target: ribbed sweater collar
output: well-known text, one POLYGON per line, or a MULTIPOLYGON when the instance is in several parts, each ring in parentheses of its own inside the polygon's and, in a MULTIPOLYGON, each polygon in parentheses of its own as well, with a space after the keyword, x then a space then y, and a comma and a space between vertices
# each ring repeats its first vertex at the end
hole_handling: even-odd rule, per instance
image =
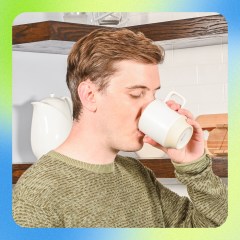
POLYGON ((92 172, 99 173, 109 173, 114 171, 114 162, 107 164, 93 164, 85 162, 80 161, 69 157, 65 155, 59 153, 53 150, 49 152, 46 155, 61 161, 65 163, 66 164, 79 168, 87 170, 92 172))

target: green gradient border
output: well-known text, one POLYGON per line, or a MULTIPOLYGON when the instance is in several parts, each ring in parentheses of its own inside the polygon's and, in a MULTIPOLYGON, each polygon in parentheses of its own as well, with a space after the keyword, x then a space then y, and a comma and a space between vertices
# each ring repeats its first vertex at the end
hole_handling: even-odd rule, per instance
POLYGON ((240 91, 240 22, 240 5, 237 0, 228 1, 226 0, 219 1, 219 0, 208 1, 202 0, 175 0, 151 1, 147 0, 133 1, 126 0, 118 1, 98 1, 94 0, 90 1, 64 0, 40 0, 36 1, 30 0, 22 1, 12 0, 4 1, 0 0, 1 4, 0 13, 0 79, 0 107, 1 111, 0 118, 0 154, 1 158, 0 165, 0 219, 1 239, 112 239, 176 239, 191 239, 195 240, 210 239, 226 240, 237 239, 240 232, 240 210, 239 206, 240 192, 240 174, 238 170, 240 167, 239 159, 240 133, 239 127, 240 121, 240 107, 238 94, 240 91), (18 227, 13 221, 11 215, 11 165, 12 161, 11 150, 11 142, 12 132, 11 128, 12 108, 12 49, 11 28, 14 18, 21 13, 26 12, 70 12, 72 11, 86 12, 99 11, 116 11, 139 12, 172 12, 176 11, 181 12, 218 12, 224 15, 228 23, 229 31, 229 83, 228 87, 229 105, 229 216, 225 224, 218 228, 210 229, 26 229, 18 227))

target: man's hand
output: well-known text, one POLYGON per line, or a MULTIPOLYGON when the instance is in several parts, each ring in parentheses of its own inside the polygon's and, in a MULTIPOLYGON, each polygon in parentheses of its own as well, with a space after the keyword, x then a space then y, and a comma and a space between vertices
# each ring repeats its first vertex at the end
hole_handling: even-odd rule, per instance
POLYGON ((149 137, 145 136, 143 140, 144 140, 145 143, 148 143, 153 146, 160 149, 166 153, 167 153, 171 160, 177 163, 186 163, 191 162, 200 158, 204 153, 204 141, 202 128, 200 126, 194 119, 192 114, 187 110, 186 109, 182 109, 181 106, 172 100, 168 101, 167 100, 167 105, 172 109, 178 112, 178 113, 187 117, 187 121, 193 128, 193 134, 191 139, 187 145, 184 148, 180 149, 166 148, 159 144, 149 137))

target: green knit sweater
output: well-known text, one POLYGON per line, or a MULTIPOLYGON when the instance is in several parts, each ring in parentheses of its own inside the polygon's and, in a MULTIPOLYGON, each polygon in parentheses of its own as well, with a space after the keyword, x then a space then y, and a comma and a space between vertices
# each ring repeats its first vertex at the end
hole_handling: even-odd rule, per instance
POLYGON ((211 159, 205 155, 194 163, 186 164, 174 164, 176 177, 187 186, 188 192, 191 199, 179 196, 162 185, 155 177, 152 171, 143 166, 138 160, 132 158, 117 156, 114 163, 102 165, 90 164, 78 161, 53 151, 44 156, 23 174, 14 188, 13 197, 13 216, 17 224, 27 227, 133 227, 141 228, 148 227, 215 227, 221 225, 227 218, 227 194, 226 187, 218 177, 213 174, 211 167, 211 159))

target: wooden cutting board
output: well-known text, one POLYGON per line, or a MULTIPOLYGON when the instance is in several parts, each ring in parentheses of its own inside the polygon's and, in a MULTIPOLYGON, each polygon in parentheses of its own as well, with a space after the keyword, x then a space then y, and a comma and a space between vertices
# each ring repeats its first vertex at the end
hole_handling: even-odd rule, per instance
POLYGON ((217 156, 222 155, 227 155, 228 153, 228 115, 229 114, 225 113, 223 114, 215 114, 201 115, 196 118, 196 120, 201 126, 203 130, 207 130, 209 132, 209 136, 206 143, 206 147, 209 154, 217 156))
POLYGON ((207 130, 212 130, 218 126, 225 125, 223 124, 228 125, 228 115, 227 113, 224 113, 220 114, 215 114, 199 115, 196 119, 197 122, 201 125, 202 129, 207 130))

